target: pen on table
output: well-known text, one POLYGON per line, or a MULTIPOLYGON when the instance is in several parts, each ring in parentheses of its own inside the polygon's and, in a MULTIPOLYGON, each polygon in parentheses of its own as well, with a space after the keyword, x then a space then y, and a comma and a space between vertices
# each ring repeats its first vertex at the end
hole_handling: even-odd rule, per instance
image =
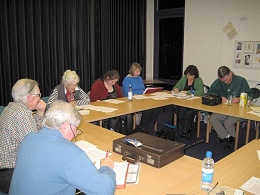
POLYGON ((109 150, 107 150, 106 155, 107 158, 109 154, 109 150))

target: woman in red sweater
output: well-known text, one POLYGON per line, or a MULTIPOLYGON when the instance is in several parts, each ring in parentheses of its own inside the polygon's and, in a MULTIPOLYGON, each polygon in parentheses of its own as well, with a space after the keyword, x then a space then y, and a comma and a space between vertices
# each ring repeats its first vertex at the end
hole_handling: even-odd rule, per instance
POLYGON ((92 102, 100 100, 112 99, 117 98, 123 97, 123 95, 120 87, 117 83, 117 82, 120 78, 119 72, 115 70, 111 70, 107 72, 106 72, 101 79, 96 80, 91 87, 90 99, 91 101, 92 102))
MULTIPOLYGON (((107 72, 106 72, 101 79, 96 80, 91 87, 90 98, 91 102, 102 100, 118 98, 123 97, 123 94, 121 89, 117 82, 120 78, 119 72, 115 70, 111 70, 107 72)), ((112 129, 120 133, 126 134, 128 135, 133 133, 133 118, 132 114, 128 114, 128 115, 120 117, 115 117, 105 121, 107 122, 107 123, 105 127, 109 129, 112 129), (126 129, 121 129, 119 125, 120 120, 126 120, 126 129)))

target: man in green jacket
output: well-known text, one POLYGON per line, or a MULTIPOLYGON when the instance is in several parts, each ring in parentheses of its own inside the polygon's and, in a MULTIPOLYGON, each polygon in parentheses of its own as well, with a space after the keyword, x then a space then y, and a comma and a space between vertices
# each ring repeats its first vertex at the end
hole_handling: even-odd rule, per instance
MULTIPOLYGON (((218 70, 218 79, 215 80, 210 87, 208 94, 212 94, 219 95, 222 97, 222 103, 227 103, 227 99, 228 95, 232 95, 233 96, 232 103, 235 104, 239 103, 240 99, 240 94, 244 92, 250 96, 254 95, 250 88, 245 78, 235 75, 229 68, 225 66, 221 66, 218 70)), ((209 120, 212 126, 215 130, 217 133, 220 140, 220 142, 226 142, 225 150, 226 149, 230 149, 232 146, 234 142, 235 132, 235 125, 238 120, 240 120, 240 118, 220 114, 212 113, 209 120)))

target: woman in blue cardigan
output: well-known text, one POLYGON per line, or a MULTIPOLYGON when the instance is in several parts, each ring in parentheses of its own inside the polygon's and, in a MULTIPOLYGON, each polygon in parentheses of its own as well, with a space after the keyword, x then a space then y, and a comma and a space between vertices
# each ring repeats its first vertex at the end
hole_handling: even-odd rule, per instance
MULTIPOLYGON (((123 90, 124 96, 127 96, 129 88, 129 85, 133 86, 132 87, 133 95, 138 94, 143 94, 145 87, 143 82, 143 78, 140 76, 142 69, 141 65, 139 63, 135 62, 133 63, 132 63, 129 69, 129 73, 124 79, 122 85, 123 83, 123 90)), ((135 130, 137 132, 143 132, 148 133, 153 135, 155 134, 154 127, 154 126, 161 111, 161 108, 154 108, 156 109, 151 109, 143 111, 141 119, 140 124, 135 130)))

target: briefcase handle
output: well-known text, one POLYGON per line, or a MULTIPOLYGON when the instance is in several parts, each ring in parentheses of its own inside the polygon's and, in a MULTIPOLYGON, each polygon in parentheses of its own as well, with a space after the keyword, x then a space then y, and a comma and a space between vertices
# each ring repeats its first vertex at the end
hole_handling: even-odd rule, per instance
POLYGON ((130 163, 133 164, 135 164, 141 161, 141 157, 139 156, 136 157, 136 159, 131 158, 128 156, 130 153, 126 151, 123 153, 122 160, 126 161, 125 160, 130 163))

